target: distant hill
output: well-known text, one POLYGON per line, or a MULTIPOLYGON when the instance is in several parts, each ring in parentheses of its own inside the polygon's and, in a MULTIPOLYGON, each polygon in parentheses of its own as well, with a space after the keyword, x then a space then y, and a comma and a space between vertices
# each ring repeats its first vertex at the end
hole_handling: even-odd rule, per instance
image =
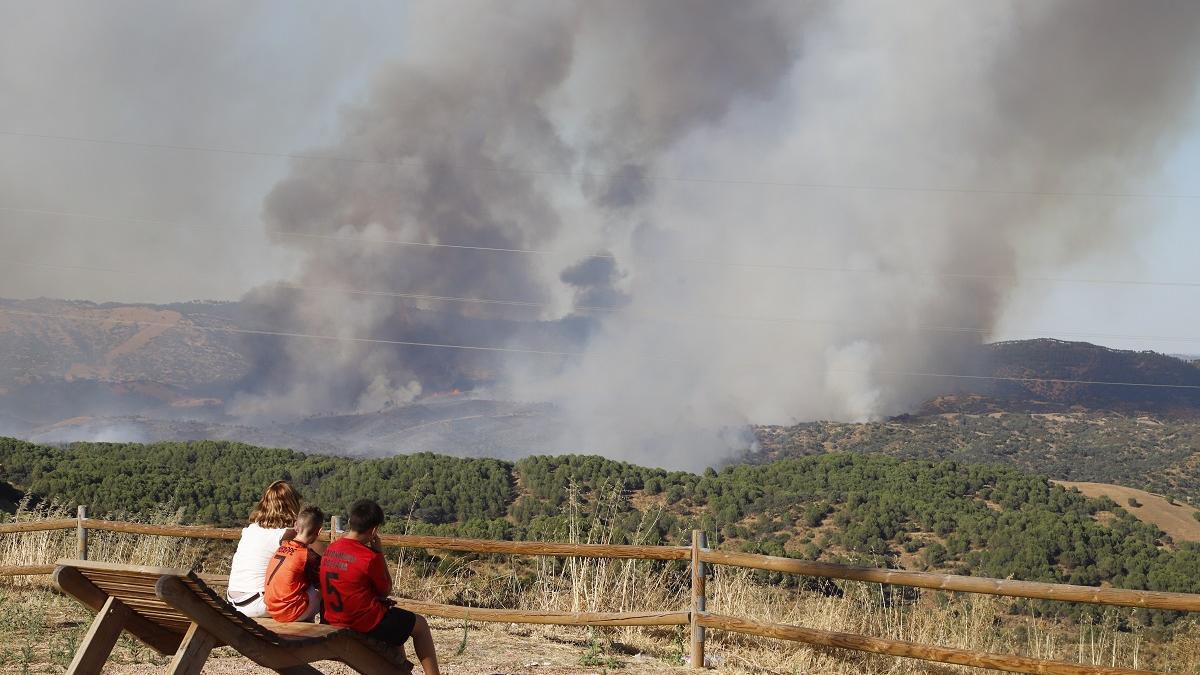
POLYGON ((1010 379, 970 381, 959 390, 932 398, 913 413, 866 423, 813 422, 755 427, 757 446, 737 461, 769 462, 788 457, 842 452, 887 454, 897 457, 1007 464, 1062 480, 1112 483, 1200 500, 1200 390, 1048 381, 1061 380, 1200 386, 1200 368, 1195 363, 1156 353, 1111 349, 1087 343, 1045 339, 992 343, 981 348, 979 375, 1010 379))
MULTIPOLYGON (((285 444, 308 449, 330 449, 325 430, 341 427, 354 439, 338 446, 379 453, 396 442, 394 431, 408 426, 425 408, 336 416, 332 413, 301 425, 311 438, 256 420, 250 428, 244 420, 227 415, 226 405, 239 393, 258 392, 270 384, 257 357, 282 352, 281 336, 237 332, 267 328, 239 302, 196 302, 155 305, 100 303, 48 299, 0 300, 0 433, 57 441, 112 437, 118 428, 127 440, 193 438, 209 427, 208 437, 237 438, 274 445, 285 444)), ((569 329, 556 325, 485 318, 459 317, 460 329, 482 335, 513 335, 549 349, 564 348, 555 341, 567 340, 569 329)), ((454 434, 438 441, 427 430, 416 448, 445 449, 452 443, 465 444, 471 453, 488 451, 488 422, 453 424, 454 434)), ((543 431, 518 429, 521 405, 496 403, 496 410, 476 417, 491 419, 500 444, 536 441, 543 431)), ((481 367, 458 379, 442 374, 454 390, 489 385, 494 374, 481 367)), ((438 392, 417 403, 439 409, 438 392)), ((410 316, 439 316, 438 312, 414 309, 410 316)), ((443 413, 433 412, 423 421, 438 422, 443 413)))
POLYGON ((445 396, 373 413, 312 417, 285 423, 262 422, 256 425, 240 424, 236 419, 175 419, 133 415, 70 418, 54 424, 33 427, 27 425, 14 435, 39 443, 66 443, 79 441, 130 442, 211 440, 233 440, 271 447, 285 447, 306 452, 378 456, 430 452, 459 456, 514 459, 531 454, 559 453, 572 449, 561 446, 565 426, 557 409, 547 404, 528 404, 476 399, 462 396, 445 396))
POLYGON ((203 329, 235 327, 235 303, 185 303, 155 306, 40 299, 24 301, 0 300, 0 370, 0 387, 9 389, 41 383, 91 381, 185 391, 237 381, 248 373, 251 366, 240 348, 236 335, 203 329), (146 322, 147 326, 124 323, 133 321, 146 322))
POLYGON ((1192 419, 1166 419, 1109 413, 1079 411, 1063 413, 986 412, 982 414, 954 413, 900 416, 892 419, 865 423, 812 422, 786 426, 756 426, 757 448, 737 460, 759 463, 770 462, 781 458, 843 452, 881 454, 904 458, 1007 464, 1062 480, 1114 483, 1200 501, 1200 421, 1192 419))
MULTIPOLYGON (((130 415, 156 402, 184 408, 218 404, 231 387, 254 375, 252 337, 208 329, 257 328, 238 303, 189 302, 164 305, 144 305, 54 300, 0 300, 0 412, 20 415, 22 406, 3 401, 7 394, 36 400, 71 399, 71 388, 90 389, 75 398, 127 398, 132 404, 106 406, 130 415)), ((989 377, 1200 386, 1200 366, 1184 359, 1152 352, 1117 350, 1086 343, 1045 338, 982 345, 972 374, 989 377)), ((1200 390, 984 379, 977 382, 966 380, 930 402, 931 410, 943 411, 955 405, 1073 407, 1166 413, 1200 411, 1200 390)), ((73 415, 105 415, 113 412, 76 409, 73 415)), ((32 422, 58 421, 50 420, 34 415, 32 422)))
POLYGON ((1116 350, 1088 343, 1044 338, 994 343, 982 347, 980 375, 997 378, 966 384, 957 392, 933 399, 923 407, 923 412, 976 412, 1009 411, 1048 412, 1057 410, 1082 409, 1139 412, 1192 417, 1200 416, 1200 365, 1175 357, 1148 351, 1116 350), (1133 386, 1129 385, 1182 385, 1196 389, 1184 389, 1165 386, 1133 386))
POLYGON ((0 299, 0 400, 0 431, 22 435, 37 427, 81 416, 113 416, 148 414, 167 418, 208 413, 220 408, 224 397, 249 373, 252 366, 238 335, 204 329, 234 327, 235 303, 184 303, 160 306, 110 304, 42 299, 22 301, 0 299))
MULTIPOLYGON (((518 457, 530 454, 570 452, 577 448, 562 446, 563 419, 551 405, 480 400, 471 396, 429 397, 387 410, 275 422, 237 418, 226 413, 226 404, 239 391, 253 390, 259 374, 252 360, 270 338, 207 329, 253 327, 240 303, 191 302, 166 305, 105 304, 45 299, 21 301, 0 299, 0 404, 0 433, 45 442, 225 439, 311 451, 376 455, 428 451, 468 456, 518 457)), ((1200 390, 1021 381, 1025 379, 1200 385, 1200 366, 1157 353, 1116 350, 1080 342, 1040 339, 982 345, 971 372, 986 379, 960 381, 912 412, 916 419, 934 422, 939 414, 1044 413, 1115 413, 1125 417, 1146 414, 1165 421, 1200 420, 1200 390)), ((1152 480, 1138 475, 1096 468, 1117 462, 1081 462, 1061 442, 1053 447, 1038 444, 1049 436, 1024 436, 1020 466, 1049 472, 1056 477, 1105 481, 1152 480)), ((922 456, 937 456, 955 450, 990 461, 1001 453, 973 446, 966 439, 951 446, 921 449, 922 456)), ((1157 447, 1173 449, 1127 467, 1174 467, 1181 450, 1166 438, 1157 447)), ((1101 442, 1105 457, 1127 458, 1132 450, 1101 442)), ((1168 488, 1181 481, 1155 478, 1155 487, 1168 488)), ((873 445, 873 426, 857 431, 873 445)))

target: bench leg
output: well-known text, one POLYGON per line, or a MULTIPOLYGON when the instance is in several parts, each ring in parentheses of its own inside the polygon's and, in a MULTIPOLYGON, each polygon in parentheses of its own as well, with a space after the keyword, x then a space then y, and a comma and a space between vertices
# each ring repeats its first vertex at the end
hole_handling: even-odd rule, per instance
POLYGON ((192 623, 187 632, 167 671, 168 675, 199 675, 203 665, 216 644, 216 639, 210 634, 202 629, 196 623, 192 623))
POLYGON ((78 649, 66 675, 99 675, 131 613, 128 607, 110 595, 96 616, 78 649))

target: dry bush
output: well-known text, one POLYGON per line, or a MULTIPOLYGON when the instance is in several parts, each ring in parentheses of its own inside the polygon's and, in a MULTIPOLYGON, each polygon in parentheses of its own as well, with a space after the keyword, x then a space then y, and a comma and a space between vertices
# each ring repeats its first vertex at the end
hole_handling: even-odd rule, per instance
MULTIPOLYGON (((893 593, 878 584, 839 582, 812 589, 781 588, 753 571, 716 565, 707 584, 708 611, 750 619, 973 650, 1200 675, 1200 625, 1195 621, 1178 621, 1164 639, 1145 635, 1128 618, 1133 610, 1110 608, 1096 621, 1071 622, 1011 614, 1009 600, 993 596, 928 592, 893 593)), ((417 549, 394 552, 394 591, 397 596, 458 605, 556 611, 678 611, 690 608, 690 575, 686 563, 646 561, 455 554, 436 556, 417 549)), ((981 671, 782 642, 710 630, 706 647, 712 663, 724 672, 906 675, 920 673, 975 673, 981 671)), ((685 627, 592 629, 434 620, 442 626, 462 627, 464 647, 474 631, 492 631, 575 644, 585 666, 619 665, 612 655, 642 653, 673 664, 685 661, 688 635, 685 627)), ((89 547, 92 559, 226 572, 230 547, 225 543, 91 531, 89 547)), ((11 587, 49 584, 45 576, 0 579, 0 593, 19 602, 22 612, 0 612, 0 640, 14 646, 0 654, 0 668, 34 658, 58 663, 70 645, 44 642, 47 621, 16 618, 56 606, 44 589, 11 587)), ((572 543, 613 544, 619 503, 626 495, 612 487, 586 502, 573 488, 568 500, 566 529, 552 538, 572 543)), ((75 556, 75 531, 0 535, 0 565, 48 564, 60 557, 75 556)), ((31 509, 25 503, 15 517, 21 521, 70 517, 68 509, 51 505, 31 509)), ((144 519, 157 524, 177 524, 181 514, 165 509, 144 519)), ((641 543, 642 533, 650 531, 656 514, 647 512, 632 543, 641 543)), ((143 653, 130 645, 125 653, 135 660, 143 653)))
MULTIPOLYGON (((76 557, 76 533, 72 530, 46 531, 0 535, 0 566, 48 565, 63 557, 76 557)), ((21 501, 10 522, 27 522, 74 517, 75 513, 64 506, 48 503, 32 506, 27 498, 21 501)), ((17 576, 0 580, 5 584, 24 586, 34 585, 43 586, 49 584, 45 576, 17 576)))
MULTIPOLYGON (((1131 610, 1110 607, 1099 622, 1084 620, 1073 626, 1065 621, 1012 615, 1010 600, 994 596, 919 591, 897 594, 876 583, 838 582, 817 590, 784 589, 764 582, 751 570, 715 565, 707 585, 708 611, 737 617, 956 648, 1099 665, 1168 669, 1172 672, 1198 672, 1196 646, 1200 638, 1195 625, 1180 626, 1168 643, 1152 643, 1136 628, 1137 622, 1121 622, 1131 610)), ((395 581, 397 595, 453 604, 552 611, 586 611, 687 610, 690 606, 690 575, 684 563, 571 558, 537 558, 531 562, 510 557, 455 555, 433 558, 409 550, 401 553, 395 581)), ((977 673, 978 669, 930 664, 919 661, 820 648, 710 630, 706 648, 713 664, 728 672, 864 674, 977 673)), ((598 640, 612 652, 641 652, 679 663, 686 658, 687 629, 676 628, 632 628, 591 629, 482 625, 474 630, 517 630, 531 637, 575 641, 591 655, 598 640)), ((571 543, 609 544, 614 542, 616 517, 623 494, 614 487, 600 493, 587 505, 573 486, 567 494, 567 528, 553 538, 571 543)), ((631 543, 638 543, 656 515, 648 512, 631 543)))
MULTIPOLYGON (((201 540, 172 537, 145 536, 94 530, 88 530, 88 557, 92 560, 152 566, 205 570, 211 552, 221 545, 201 540)), ((76 529, 0 535, 0 565, 49 565, 61 558, 74 558, 78 555, 76 529)), ((70 518, 75 516, 75 509, 47 502, 33 507, 26 499, 20 503, 11 521, 18 522, 70 518)), ((160 525, 179 525, 182 521, 182 511, 163 507, 155 511, 137 516, 119 513, 110 515, 111 519, 160 525)), ((3 584, 48 586, 49 580, 44 575, 5 578, 3 584)))

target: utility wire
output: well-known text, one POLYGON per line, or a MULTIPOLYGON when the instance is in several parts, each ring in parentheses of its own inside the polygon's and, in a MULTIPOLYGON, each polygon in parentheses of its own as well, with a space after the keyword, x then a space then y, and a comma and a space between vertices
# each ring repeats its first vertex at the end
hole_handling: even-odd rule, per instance
POLYGON ((1070 384, 1085 385, 1104 385, 1130 387, 1143 387, 1200 390, 1200 385, 1167 384, 1065 379, 1059 378, 1045 378, 955 374, 881 369, 868 371, 854 371, 842 370, 833 372, 877 374, 937 378, 947 378, 977 380, 991 380, 1036 383, 1070 384))
MULTIPOLYGON (((1160 287, 1200 288, 1200 281, 1176 281, 1026 276, 974 273, 930 272, 911 270, 890 271, 872 268, 743 262, 684 257, 654 256, 651 260, 710 266, 752 269, 877 275, 900 274, 922 277, 1005 281, 1014 283, 1027 282, 1096 285, 1118 285, 1160 287)), ((577 259, 593 259, 618 260, 617 256, 610 254, 592 254, 576 255, 559 250, 493 247, 454 243, 437 243, 409 240, 336 234, 320 234, 268 228, 263 230, 266 234, 306 239, 347 242, 365 245, 386 245, 432 249, 465 250, 494 253, 553 256, 568 256, 577 259)), ((232 231, 245 234, 245 228, 227 226, 197 225, 174 221, 25 208, 0 205, 0 211, 6 212, 174 227, 180 229, 202 231, 232 231)))
POLYGON ((134 274, 135 271, 91 266, 71 265, 2 259, 0 265, 7 265, 33 267, 53 269, 80 271, 100 272, 122 274, 134 274))
POLYGON ((390 345, 479 351, 558 356, 579 356, 583 353, 482 346, 459 345, 425 342, 302 333, 285 331, 246 329, 241 328, 190 324, 181 326, 176 322, 165 322, 97 317, 88 317, 5 309, 0 309, 0 313, 23 316, 101 323, 109 323, 156 327, 171 329, 191 329, 204 331, 321 340, 390 345))
MULTIPOLYGON (((576 312, 604 314, 622 314, 649 321, 687 321, 700 322, 714 320, 737 321, 772 324, 792 324, 842 326, 857 326, 851 321, 790 316, 750 315, 719 313, 689 313, 636 310, 628 307, 596 305, 572 305, 570 309, 576 312)), ((451 296, 395 291, 358 289, 341 287, 314 286, 281 281, 268 284, 273 287, 304 292, 329 293, 391 298, 419 302, 442 302, 536 309, 559 309, 554 303, 533 301, 451 296)), ((1182 336, 1114 334, 1054 330, 1012 329, 1007 333, 1039 337, 1048 335, 1092 339, 1117 339, 1154 342, 1200 342, 1200 337, 1182 336)), ((78 271, 95 271, 122 274, 135 274, 135 271, 96 267, 0 260, 0 265, 6 264, 78 271)), ((995 330, 984 328, 915 324, 908 327, 918 332, 990 335, 995 330)))
MULTIPOLYGON (((857 326, 851 321, 792 316, 752 315, 717 313, 688 313, 638 310, 628 307, 596 305, 571 305, 572 311, 590 313, 625 314, 642 320, 677 321, 696 321, 719 320, 775 324, 793 324, 843 326, 857 326)), ((274 287, 304 292, 335 293, 373 297, 382 297, 421 302, 443 302, 538 309, 559 309, 558 305, 547 302, 440 295, 410 292, 307 285, 281 281, 269 283, 274 287)), ((1013 329, 1006 332, 1019 335, 1038 336, 1050 335, 1091 339, 1117 339, 1154 342, 1200 342, 1200 337, 1157 335, 1141 335, 1053 330, 1013 329)), ((91 271, 131 275, 137 271, 99 267, 7 260, 0 260, 0 265, 6 264, 75 271, 91 271)), ((990 335, 995 329, 986 328, 914 324, 909 327, 918 332, 990 335)))
MULTIPOLYGON (((543 355, 563 357, 584 356, 584 352, 572 352, 463 345, 314 334, 284 331, 244 329, 232 327, 208 326, 138 320, 80 316, 5 309, 0 309, 0 313, 21 316, 101 323, 109 323, 218 332, 362 343, 522 354, 543 355)), ((1031 383, 1041 383, 1143 387, 1188 390, 1200 390, 1200 385, 1125 382, 1119 381, 1079 380, 1060 378, 1045 378, 941 373, 887 369, 869 370, 851 370, 839 369, 831 372, 859 374, 873 374, 953 379, 1007 381, 1031 383)))
MULTIPOLYGON (((1051 191, 913 186, 824 182, 811 182, 676 176, 646 174, 640 177, 646 181, 717 185, 778 187, 817 190, 921 193, 974 194, 1006 196, 1034 196, 1108 198, 1192 199, 1200 199, 1200 193, 1142 193, 1115 191, 1051 191)), ((403 167, 422 166, 421 160, 392 160, 303 153, 287 153, 194 145, 160 143, 7 130, 0 130, 0 135, 13 137, 152 149, 300 160, 403 167)), ((601 172, 533 169, 513 166, 467 166, 459 164, 457 168, 473 172, 502 173, 555 176, 582 179, 605 179, 622 177, 615 173, 601 172)))
MULTIPOLYGON (((623 314, 646 320, 706 321, 711 320, 724 320, 779 324, 797 324, 843 326, 857 326, 854 321, 788 316, 751 315, 716 313, 685 313, 637 310, 628 307, 596 305, 571 305, 573 311, 593 313, 623 314)), ((557 309, 556 304, 544 302, 478 298, 348 288, 312 286, 287 282, 273 282, 274 287, 307 292, 327 292, 410 300, 521 307, 535 309, 557 309)), ((1036 336, 1054 335, 1083 338, 1171 342, 1200 342, 1200 337, 1098 333, 1050 330, 1014 329, 1008 333, 1036 336)), ((916 324, 909 326, 917 332, 956 333, 990 335, 994 329, 982 328, 916 324)))

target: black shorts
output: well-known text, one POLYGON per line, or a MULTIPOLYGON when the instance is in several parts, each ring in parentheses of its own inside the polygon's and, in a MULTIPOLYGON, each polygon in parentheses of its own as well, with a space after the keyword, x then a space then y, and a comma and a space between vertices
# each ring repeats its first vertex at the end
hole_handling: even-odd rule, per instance
POLYGON ((386 611, 385 615, 377 626, 366 634, 369 638, 395 646, 401 645, 411 636, 416 620, 416 615, 410 611, 395 607, 391 607, 386 611))

